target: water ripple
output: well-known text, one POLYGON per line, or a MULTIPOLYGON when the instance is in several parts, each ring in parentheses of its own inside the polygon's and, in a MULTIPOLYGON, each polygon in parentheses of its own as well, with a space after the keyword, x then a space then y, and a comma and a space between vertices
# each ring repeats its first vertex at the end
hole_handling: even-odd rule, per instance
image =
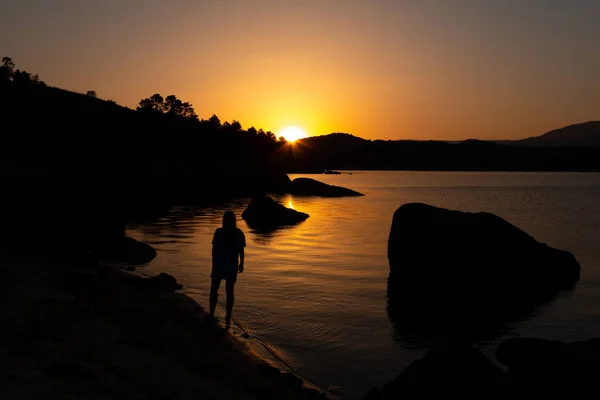
MULTIPOLYGON (((286 204, 291 201, 297 210, 309 213, 310 217, 301 224, 267 233, 251 230, 240 218, 237 225, 247 234, 246 271, 237 279, 234 318, 239 326, 272 355, 322 387, 337 386, 344 395, 364 393, 387 382, 419 355, 421 350, 403 348, 396 343, 386 313, 387 243, 393 211, 406 202, 424 202, 437 206, 468 211, 486 211, 496 213, 547 244, 574 252, 582 265, 582 279, 576 293, 571 297, 562 299, 532 321, 522 322, 518 327, 520 334, 568 340, 579 340, 600 335, 600 292, 597 282, 600 276, 600 248, 596 245, 600 232, 600 174, 443 173, 357 172, 352 175, 324 175, 317 178, 331 184, 348 187, 368 194, 364 197, 333 199, 311 197, 275 196, 286 204)), ((239 217, 250 199, 202 209, 195 207, 177 207, 166 217, 151 223, 128 226, 128 234, 156 246, 159 255, 144 270, 149 274, 165 271, 174 275, 201 304, 206 305, 210 288, 211 241, 214 230, 220 226, 223 209, 233 209, 239 217)), ((218 312, 223 312, 225 295, 221 294, 218 312)))

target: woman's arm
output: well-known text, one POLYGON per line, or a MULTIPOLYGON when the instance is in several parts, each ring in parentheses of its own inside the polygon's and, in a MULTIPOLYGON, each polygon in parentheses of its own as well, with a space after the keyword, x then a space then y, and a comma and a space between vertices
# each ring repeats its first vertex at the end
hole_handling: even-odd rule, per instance
POLYGON ((219 232, 219 229, 216 229, 211 243, 212 245, 212 264, 213 268, 215 264, 216 250, 216 245, 218 241, 218 237, 217 233, 219 232))
POLYGON ((242 273, 244 269, 244 256, 245 258, 244 248, 242 247, 239 251, 239 257, 240 261, 238 271, 239 269, 239 273, 242 273))

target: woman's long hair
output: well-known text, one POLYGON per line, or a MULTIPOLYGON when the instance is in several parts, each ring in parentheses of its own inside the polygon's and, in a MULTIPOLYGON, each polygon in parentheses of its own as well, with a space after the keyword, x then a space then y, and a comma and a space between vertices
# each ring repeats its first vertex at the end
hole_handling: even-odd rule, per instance
POLYGON ((223 216, 222 222, 222 226, 224 233, 225 243, 225 247, 229 248, 233 248, 235 245, 236 220, 236 217, 233 211, 226 211, 223 216))
POLYGON ((236 226, 236 217, 233 211, 226 211, 223 216, 222 223, 222 227, 227 230, 235 230, 236 226))

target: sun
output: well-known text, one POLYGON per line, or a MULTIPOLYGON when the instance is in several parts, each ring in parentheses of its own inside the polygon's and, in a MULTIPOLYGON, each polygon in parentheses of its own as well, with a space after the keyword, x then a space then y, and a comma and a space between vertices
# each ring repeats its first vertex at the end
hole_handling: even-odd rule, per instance
POLYGON ((305 138, 308 136, 305 131, 301 128, 297 126, 289 126, 280 130, 279 135, 280 136, 281 136, 286 139, 285 140, 289 142, 293 142, 299 139, 305 138))

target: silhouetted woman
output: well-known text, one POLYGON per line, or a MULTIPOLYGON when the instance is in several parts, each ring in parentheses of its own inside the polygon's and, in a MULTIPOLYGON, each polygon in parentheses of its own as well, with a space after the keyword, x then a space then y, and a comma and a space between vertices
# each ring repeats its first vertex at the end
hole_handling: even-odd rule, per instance
POLYGON ((212 265, 210 301, 210 308, 209 317, 213 320, 218 297, 218 291, 222 280, 226 280, 226 327, 229 328, 231 319, 231 315, 234 302, 234 286, 237 279, 238 272, 242 273, 244 269, 244 248, 246 244, 244 233, 236 227, 236 215, 231 211, 226 211, 223 216, 222 227, 216 229, 212 242, 212 265))

